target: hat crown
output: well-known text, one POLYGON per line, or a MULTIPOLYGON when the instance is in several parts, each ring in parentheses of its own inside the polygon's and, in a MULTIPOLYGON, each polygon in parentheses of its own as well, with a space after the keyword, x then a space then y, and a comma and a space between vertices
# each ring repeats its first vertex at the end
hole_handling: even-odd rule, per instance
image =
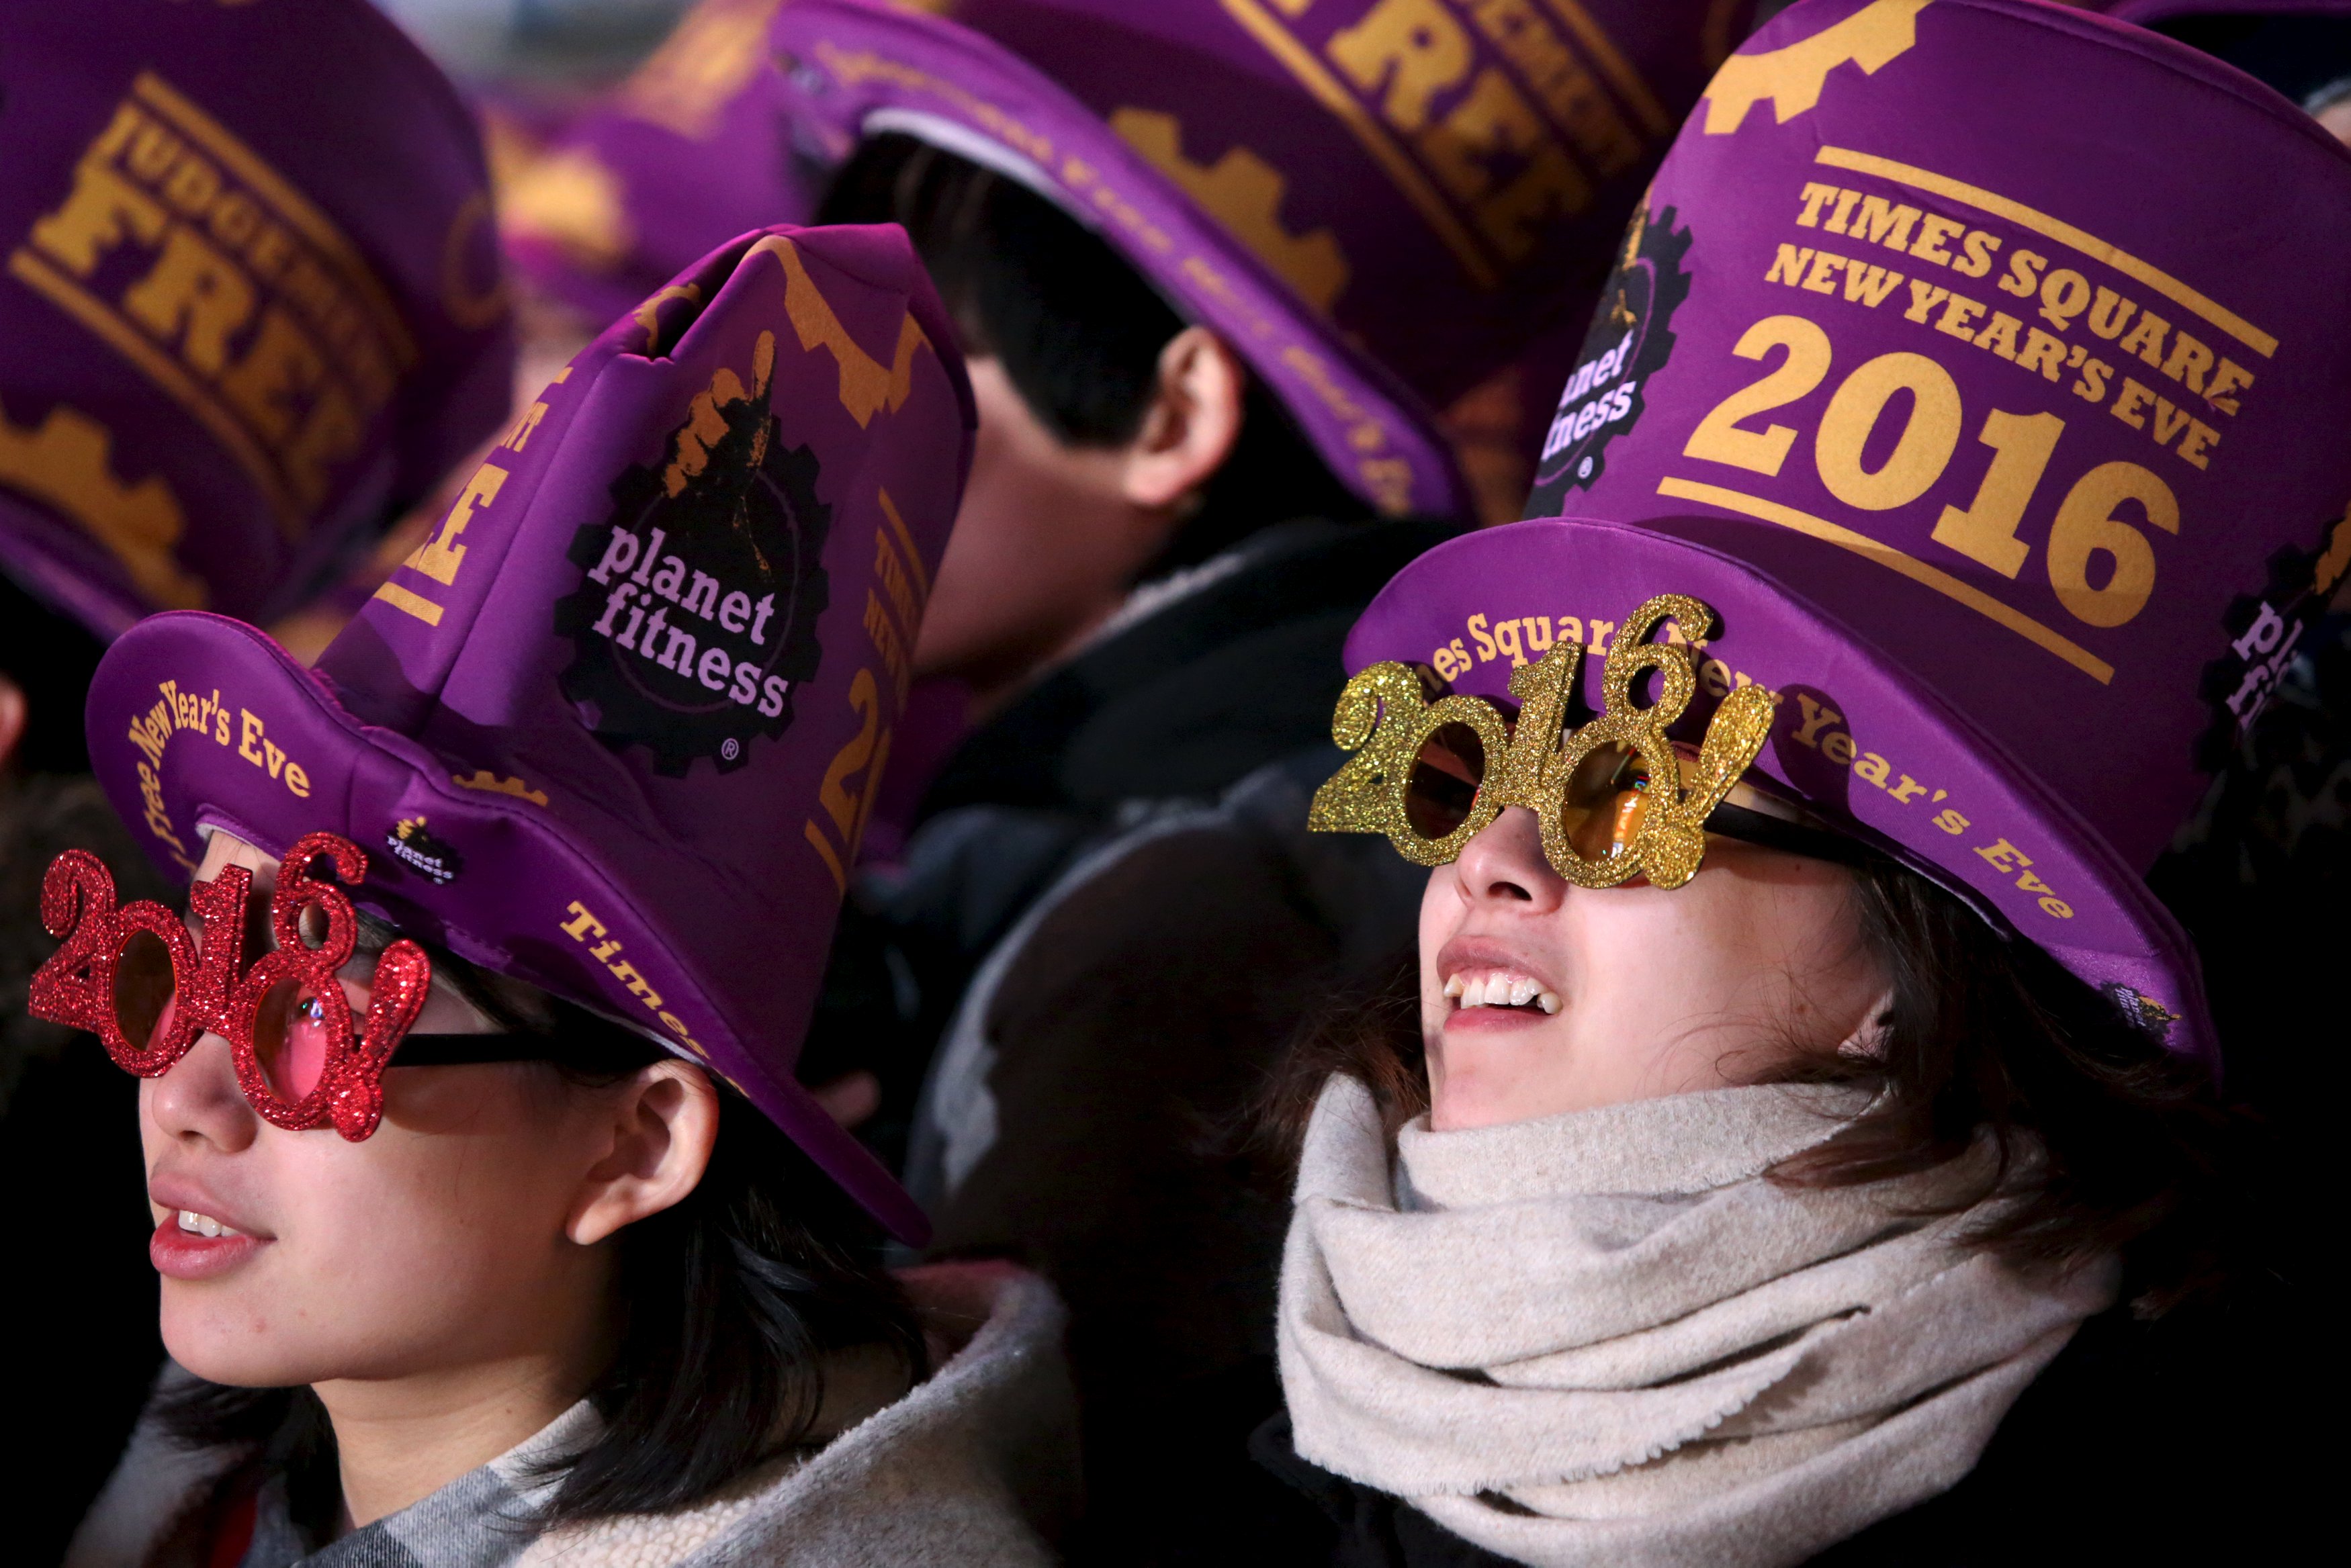
POLYGON ((906 705, 914 637, 970 458, 975 411, 953 337, 902 229, 876 227, 758 231, 720 248, 598 337, 514 421, 427 536, 307 673, 251 628, 204 615, 152 617, 108 654, 89 701, 92 760, 117 806, 162 857, 193 870, 204 825, 225 826, 274 853, 315 829, 342 833, 373 857, 359 898, 462 957, 627 1023, 730 1079, 901 1235, 922 1227, 904 1194, 797 1085, 792 1074, 844 886, 906 705))
POLYGON ((2273 689, 2294 623, 2333 587, 2326 545, 2351 500, 2351 444, 2314 436, 2351 404, 2351 345, 2332 300, 2351 284, 2351 156, 2266 89, 2166 39, 2015 0, 1807 0, 1759 31, 1709 84, 1636 218, 1541 462, 1528 515, 1690 514, 1714 520, 1672 526, 1752 560, 1920 672, 2085 814, 2132 865, 2146 866, 2195 800, 2199 780, 2273 689), (1997 70, 2017 97, 1996 128, 1980 121, 1982 82, 1997 70), (2308 264, 2252 265, 2248 258, 2290 254, 2308 264))
POLYGON ((15 348, 0 386, 0 523, 10 569, 108 636, 156 607, 208 607, 249 618, 283 614, 394 507, 415 498, 496 422, 508 395, 511 339, 479 139, 449 82, 372 7, 353 0, 266 9, 98 0, 79 6, 10 6, 0 21, 0 54, 13 64, 0 150, 12 173, 0 195, 0 317, 15 348))

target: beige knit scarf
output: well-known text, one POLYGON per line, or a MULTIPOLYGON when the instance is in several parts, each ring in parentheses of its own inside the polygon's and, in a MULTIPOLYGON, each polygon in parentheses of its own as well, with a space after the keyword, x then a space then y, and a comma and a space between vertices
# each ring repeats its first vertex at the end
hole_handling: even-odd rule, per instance
POLYGON ((1741 1088, 1683 1095, 1478 1130, 1431 1133, 1423 1119, 1403 1129, 1393 1169, 1372 1097, 1354 1080, 1335 1076, 1322 1094, 1305 1141, 1280 1288, 1280 1367, 1298 1452, 1324 1469, 1407 1500, 1457 1536, 1525 1564, 1776 1568, 1948 1489, 1967 1473, 2017 1395, 2117 1291, 2111 1260, 2037 1282, 1955 1242, 1981 1210, 1930 1221, 1903 1214, 1961 1173, 1946 1170, 1861 1187, 1792 1190, 1767 1181, 1765 1170, 1830 1137, 1866 1102, 1850 1090, 1741 1088))

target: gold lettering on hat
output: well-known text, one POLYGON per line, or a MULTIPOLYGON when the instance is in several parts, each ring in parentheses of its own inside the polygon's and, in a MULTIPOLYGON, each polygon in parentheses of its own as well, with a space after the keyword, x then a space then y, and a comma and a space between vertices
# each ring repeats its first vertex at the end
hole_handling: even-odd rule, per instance
POLYGON ((611 935, 607 924, 577 898, 567 901, 564 912, 572 918, 556 923, 563 933, 587 948, 587 957, 601 964, 627 995, 654 1015, 658 1023, 698 1057, 707 1061, 706 1053, 681 1018, 665 1008, 664 996, 648 982, 632 961, 616 957, 626 947, 623 940, 611 935))
POLYGON ((1504 265, 1536 254, 1545 223, 1590 206, 1594 183, 1637 165, 1648 137, 1669 134, 1671 120, 1631 62, 1577 0, 1448 5, 1441 0, 1382 0, 1314 46, 1284 23, 1308 11, 1298 0, 1271 0, 1280 18, 1257 0, 1222 0, 1227 12, 1343 127, 1457 258, 1469 281, 1483 289, 1498 286, 1504 265))
MULTIPOLYGON (((1689 428, 1681 453, 1708 467, 1659 479, 1657 493, 1724 509, 1817 538, 1895 572, 2037 645, 2104 685, 2115 681, 2115 665, 2041 608, 2043 580, 2064 616, 2098 632, 2135 622, 2158 594, 2168 539, 2189 528, 2198 493, 2174 491, 2230 457, 2224 438, 2267 372, 2247 369, 2277 352, 2277 338, 2180 278, 2053 213, 1938 171, 1852 148, 1821 145, 1811 161, 1846 177, 1805 179, 1789 192, 1790 239, 1759 237, 1752 263, 1780 300, 1730 345, 1730 356, 1773 367, 1721 398, 1689 428), (2099 410, 2189 472, 2113 459, 2065 432, 2099 410), (1850 361, 1827 329, 1869 312, 1916 329, 1907 346, 1850 361), (1923 549, 1911 531, 1871 521, 1924 503, 1934 520, 1923 549), (1819 389, 1828 395, 1816 414, 1797 410, 1819 389), (1838 504, 1822 514, 1810 477, 1838 504)), ((2115 431, 2099 419, 2088 434, 2100 446, 2115 431)))
POLYGON ((142 72, 76 166, 72 186, 7 257, 9 273, 119 352, 208 431, 269 501, 284 534, 297 540, 419 351, 399 310, 356 246, 308 198, 211 115, 152 72, 142 72))
MULTIPOLYGON (((1815 161, 1823 166, 1880 177, 1969 206, 2052 239, 2117 271, 2164 296, 2267 358, 2276 352, 2277 339, 2168 272, 2062 219, 1991 191, 1935 171, 1851 149, 1823 146, 1815 151, 1815 161)), ((2234 386, 2196 386, 2191 389, 2216 400, 2252 381, 2252 374, 2238 370, 2234 386)), ((2058 324, 2062 330, 2081 310, 2077 305, 2058 324)), ((2086 286, 2080 291, 2082 305, 2090 305, 2093 297, 2086 286)), ((2184 379, 2185 365, 2167 373, 2184 379)), ((1962 268, 1970 275, 1983 276, 1983 269, 1962 268)), ((2210 367, 2209 353, 2195 379, 2210 367)), ((2160 355, 2152 355, 2147 363, 2155 365, 2160 355)))
POLYGON ((928 593, 928 579, 903 520, 886 489, 877 487, 877 498, 890 528, 874 528, 876 552, 862 624, 895 691, 899 711, 904 711, 911 685, 912 656, 928 593))
POLYGON ((1561 875, 1582 888, 1609 888, 1641 875, 1661 888, 1679 888, 1695 876, 1705 850, 1703 824, 1760 752, 1770 732, 1777 694, 1759 685, 1738 686, 1721 700, 1708 727, 1692 778, 1684 784, 1681 761, 1666 732, 1687 707, 1698 684, 1687 644, 1646 639, 1667 618, 1700 637, 1715 621, 1710 608, 1687 595, 1656 595, 1627 617, 1604 659, 1600 716, 1571 732, 1564 730, 1569 693, 1583 649, 1580 644, 1556 641, 1538 662, 1513 670, 1509 689, 1524 704, 1513 727, 1484 699, 1452 693, 1429 701, 1417 671, 1394 660, 1374 664, 1350 680, 1334 713, 1332 740, 1355 754, 1317 791, 1309 811, 1310 831, 1381 832, 1408 861, 1431 867, 1450 861, 1508 805, 1535 810, 1547 858, 1561 875), (1649 780, 1637 833, 1614 854, 1589 858, 1576 851, 1566 813, 1568 782, 1584 759, 1605 745, 1637 754, 1649 780), (1426 742, 1451 724, 1472 731, 1489 762, 1465 819, 1440 838, 1425 837, 1411 820, 1408 793, 1426 742), (1646 707, 1633 697, 1634 682, 1653 673, 1657 691, 1646 707))

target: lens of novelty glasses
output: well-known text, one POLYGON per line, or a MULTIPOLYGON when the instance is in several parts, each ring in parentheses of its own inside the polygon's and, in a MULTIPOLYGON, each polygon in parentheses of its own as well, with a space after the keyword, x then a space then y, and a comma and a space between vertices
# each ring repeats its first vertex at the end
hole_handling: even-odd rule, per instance
POLYGON ((120 950, 114 968, 112 998, 117 1022, 125 1041, 134 1049, 150 1050, 159 1044, 175 1017, 176 981, 169 945, 151 929, 133 929, 120 950))
POLYGON ((1485 746, 1476 729, 1465 723, 1447 723, 1437 728, 1425 740, 1415 761, 1405 795, 1405 816, 1414 832, 1427 839, 1442 839, 1467 821, 1486 766, 1485 746))
POLYGON ((1636 751, 1618 744, 1598 747, 1580 761, 1569 780, 1562 805, 1562 824, 1573 851, 1586 860, 1602 860, 1624 852, 1638 834, 1649 781, 1648 771, 1636 751))
POLYGON ((334 1037, 331 1014, 342 1002, 340 995, 329 997, 308 981, 287 981, 272 987, 256 1011, 253 1041, 256 1061, 274 1095, 291 1104, 312 1093, 321 1079, 334 1037))

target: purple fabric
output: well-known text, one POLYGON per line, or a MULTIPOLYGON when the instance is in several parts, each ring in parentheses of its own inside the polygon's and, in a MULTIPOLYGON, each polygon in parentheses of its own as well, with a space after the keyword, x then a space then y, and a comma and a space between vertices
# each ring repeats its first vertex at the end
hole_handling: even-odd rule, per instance
POLYGON ((808 133, 791 120, 784 81, 768 58, 766 33, 781 0, 701 0, 661 47, 611 98, 555 135, 501 193, 501 219, 510 259, 538 288, 600 322, 622 315, 705 252, 751 227, 810 222, 821 193, 820 168, 829 150, 795 141, 808 133))
POLYGON ((110 638, 152 609, 202 607, 253 619, 280 615, 393 506, 419 496, 504 416, 510 397, 511 337, 479 137, 447 80, 386 19, 360 0, 244 7, 161 0, 87 0, 79 5, 12 5, 0 13, 0 327, 10 348, 0 377, 0 566, 110 638))
POLYGON ((900 229, 768 230, 726 245, 587 348, 496 447, 438 529, 306 674, 255 629, 211 615, 157 616, 119 640, 100 668, 87 709, 94 770, 160 860, 184 873, 201 853, 199 825, 218 824, 276 853, 311 829, 342 831, 372 857, 360 899, 468 959, 631 1023, 737 1084, 895 1234, 918 1240, 924 1219, 883 1168, 799 1087, 792 1072, 856 845, 905 704, 908 654, 969 461, 975 413, 947 323, 900 229))
POLYGON ((2192 956, 2140 879, 2351 561, 2351 154, 2273 94, 2192 50, 2145 32, 2024 0, 1808 0, 1772 21, 1723 69, 1661 168, 1567 390, 1528 512, 1641 526, 1537 522, 1451 545, 1405 571, 1367 614, 1350 644, 1351 668, 1384 657, 1428 660, 1468 691, 1500 691, 1512 644, 1590 631, 1658 591, 1697 593, 1721 616, 1713 681, 1751 678, 1783 691, 1780 735, 1758 766, 1852 817, 1975 895, 2095 984, 2127 986, 2174 1016, 2174 1047, 2211 1050, 2192 956), (1993 77, 2002 111, 1981 112, 1993 77))
POLYGON ((1749 0, 1536 0, 1458 7, 1435 0, 957 0, 924 16, 851 0, 795 0, 778 12, 772 37, 799 120, 825 127, 839 147, 883 130, 903 130, 1019 176, 1098 228, 1192 319, 1216 327, 1249 359, 1342 479, 1382 509, 1468 516, 1468 498, 1431 410, 1519 358, 1529 337, 1583 299, 1665 138, 1752 12, 1749 0))

